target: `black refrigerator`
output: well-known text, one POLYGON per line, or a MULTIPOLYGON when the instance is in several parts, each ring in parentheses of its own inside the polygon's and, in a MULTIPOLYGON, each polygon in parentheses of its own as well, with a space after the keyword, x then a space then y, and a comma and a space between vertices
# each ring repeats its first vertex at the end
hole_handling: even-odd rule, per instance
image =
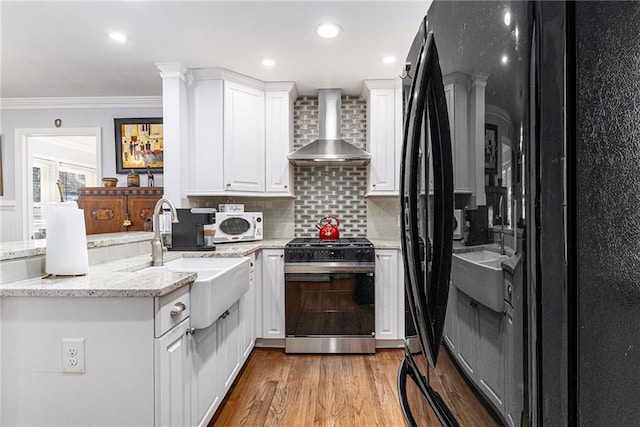
POLYGON ((640 379, 640 161, 640 2, 434 1, 419 26, 402 74, 405 112, 401 173, 401 216, 406 305, 410 320, 405 355, 397 376, 400 401, 407 425, 638 425, 640 404, 635 397, 640 379), (504 277, 504 305, 487 307, 478 296, 457 285, 455 253, 504 243, 507 254, 501 265, 504 277), (453 242, 453 209, 464 210, 464 240, 453 242))

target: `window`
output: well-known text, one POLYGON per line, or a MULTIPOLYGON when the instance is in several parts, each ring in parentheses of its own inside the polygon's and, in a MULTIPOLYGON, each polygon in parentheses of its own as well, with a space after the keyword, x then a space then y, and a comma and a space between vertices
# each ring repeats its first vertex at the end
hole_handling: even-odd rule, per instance
POLYGON ((56 184, 59 179, 62 184, 64 201, 78 201, 78 188, 96 185, 96 169, 89 167, 67 163, 41 157, 37 157, 34 155, 32 159, 33 189, 33 238, 46 238, 46 203, 59 201, 59 191, 56 184))
POLYGON ((28 195, 28 236, 35 239, 45 238, 47 225, 47 203, 60 202, 60 193, 56 182, 61 181, 64 201, 78 201, 78 188, 88 186, 96 186, 98 174, 98 138, 88 135, 58 134, 60 135, 26 135, 25 140, 27 147, 28 195))

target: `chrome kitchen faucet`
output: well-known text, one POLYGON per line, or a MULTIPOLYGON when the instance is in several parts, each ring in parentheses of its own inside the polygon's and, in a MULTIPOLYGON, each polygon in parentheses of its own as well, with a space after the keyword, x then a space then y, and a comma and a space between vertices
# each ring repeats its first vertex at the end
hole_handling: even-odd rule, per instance
POLYGON ((151 241, 152 249, 152 266, 163 266, 163 246, 160 234, 159 219, 160 212, 165 202, 169 206, 171 213, 171 217, 172 223, 177 223, 179 222, 174 204, 168 199, 163 196, 157 202, 154 209, 153 220, 154 239, 151 241))

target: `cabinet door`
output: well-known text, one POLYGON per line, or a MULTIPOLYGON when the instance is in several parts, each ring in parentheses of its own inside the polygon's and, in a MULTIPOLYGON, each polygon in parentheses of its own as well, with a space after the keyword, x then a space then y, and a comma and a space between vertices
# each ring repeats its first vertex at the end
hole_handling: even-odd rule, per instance
POLYGON ((477 383, 482 391, 496 407, 501 414, 504 414, 505 386, 505 348, 504 343, 505 339, 504 322, 504 314, 496 312, 480 304, 476 304, 478 316, 478 379, 477 383))
POLYGON ((444 338, 443 340, 452 354, 457 354, 458 336, 458 325, 456 309, 457 311, 457 288, 450 282, 449 291, 449 295, 447 307, 447 313, 445 321, 444 338))
POLYGON ((454 188, 456 193, 472 193, 469 169, 471 165, 469 161, 469 154, 470 150, 469 146, 468 113, 469 109, 468 102, 468 76, 461 73, 455 73, 444 76, 445 88, 445 93, 448 110, 452 143, 452 150, 454 169, 454 188))
POLYGON ((368 168, 369 188, 369 194, 376 195, 397 195, 399 190, 398 179, 399 171, 402 119, 402 109, 401 90, 394 80, 385 80, 381 81, 364 81, 369 90, 367 98, 368 109, 367 120, 367 148, 372 157, 368 168))
POLYGON ((263 338, 285 338, 284 327, 284 300, 284 251, 280 249, 275 250, 271 249, 267 250, 262 250, 262 263, 263 267, 262 282, 263 320, 263 338))
POLYGON ((264 92, 232 82, 224 81, 224 167, 225 189, 231 191, 264 192, 265 161, 264 92))
POLYGON ((123 225, 127 213, 126 197, 120 196, 81 196, 78 200, 78 207, 84 210, 86 229, 86 234, 97 234, 104 233, 121 232, 126 230, 123 225))
POLYGON ((156 426, 182 426, 191 425, 190 390, 190 356, 187 331, 189 324, 189 319, 185 319, 160 338, 155 339, 155 356, 156 366, 155 370, 156 384, 155 390, 156 396, 155 402, 156 426))
POLYGON ((239 301, 241 332, 241 348, 242 352, 241 356, 243 361, 247 359, 253 349, 256 336, 255 331, 255 314, 256 310, 255 283, 255 258, 252 256, 250 275, 249 290, 243 295, 239 301))
POLYGON ((153 219, 153 214, 156 202, 160 199, 161 195, 129 195, 127 198, 127 210, 131 224, 127 229, 127 231, 144 231, 144 224, 148 217, 149 218, 153 219))
POLYGON ((288 153, 293 150, 293 104, 290 98, 289 91, 267 91, 265 102, 266 109, 265 134, 265 190, 269 193, 277 193, 292 194, 293 176, 293 171, 287 158, 288 153))
POLYGON ((457 357, 461 366, 471 378, 475 378, 478 358, 477 327, 477 312, 476 307, 477 303, 463 292, 456 290, 456 307, 458 328, 458 338, 457 357))
POLYGON ((223 378, 220 369, 221 364, 218 352, 218 328, 216 322, 208 327, 196 330, 191 337, 191 353, 192 373, 191 396, 192 401, 191 406, 193 425, 205 425, 212 418, 224 395, 223 378))
POLYGON ((219 370, 220 368, 223 380, 223 388, 225 394, 228 391, 232 384, 240 369, 241 364, 240 327, 240 318, 239 303, 235 302, 216 323, 218 326, 218 350, 220 361, 219 370))
POLYGON ((401 307, 400 304, 405 299, 399 299, 399 287, 404 285, 398 282, 398 250, 376 250, 375 277, 375 305, 376 339, 399 339, 404 338, 404 333, 400 334, 401 317, 399 312, 401 307))
MULTIPOLYGON (((221 193, 224 189, 224 150, 223 143, 224 137, 223 130, 224 126, 223 119, 224 115, 223 108, 223 81, 219 79, 211 80, 194 80, 189 89, 192 105, 190 118, 192 129, 191 141, 180 142, 190 147, 186 150, 186 161, 182 162, 180 170, 171 173, 178 174, 189 182, 188 193, 202 194, 221 193)), ((166 171, 164 176, 168 176, 166 171)))

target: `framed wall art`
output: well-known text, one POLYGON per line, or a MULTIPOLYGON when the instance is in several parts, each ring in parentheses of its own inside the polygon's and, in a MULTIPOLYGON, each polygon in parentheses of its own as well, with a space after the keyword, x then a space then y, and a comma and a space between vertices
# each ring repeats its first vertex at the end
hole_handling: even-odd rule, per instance
POLYGON ((162 173, 163 169, 163 118, 115 118, 114 122, 116 157, 116 173, 125 174, 132 170, 139 172, 146 171, 149 167, 151 171, 162 173))
POLYGON ((485 162, 484 160, 485 167, 485 171, 493 173, 497 173, 498 149, 498 129, 496 125, 489 124, 485 124, 485 162))

